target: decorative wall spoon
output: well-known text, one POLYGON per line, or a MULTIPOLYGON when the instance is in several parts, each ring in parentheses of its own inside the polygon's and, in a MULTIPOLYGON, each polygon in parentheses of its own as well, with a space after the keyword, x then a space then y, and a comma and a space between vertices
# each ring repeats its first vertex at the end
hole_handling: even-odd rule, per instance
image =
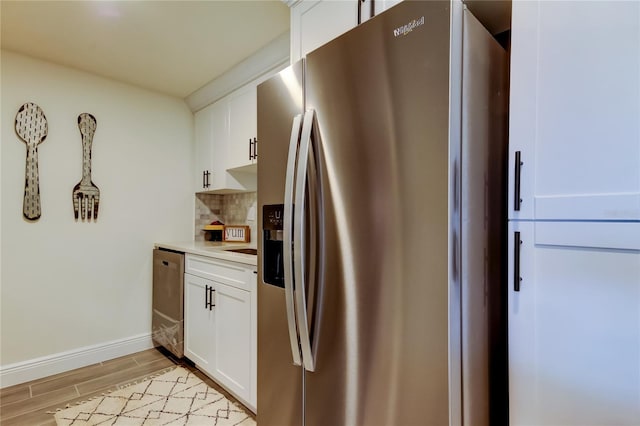
POLYGON ((48 133, 48 124, 45 116, 41 108, 37 105, 33 103, 26 103, 21 106, 16 116, 15 123, 15 130, 20 139, 26 143, 27 149, 25 175, 25 186, 23 206, 23 214, 26 219, 34 221, 40 218, 41 214, 41 208, 39 184, 38 159, 38 155, 37 146, 44 141, 48 133))

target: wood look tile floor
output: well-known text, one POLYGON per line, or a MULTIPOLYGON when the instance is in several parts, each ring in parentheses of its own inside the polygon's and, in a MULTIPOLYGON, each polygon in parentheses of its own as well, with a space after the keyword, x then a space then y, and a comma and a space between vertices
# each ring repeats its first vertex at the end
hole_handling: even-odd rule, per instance
MULTIPOLYGON (((177 360, 166 351, 157 349, 151 349, 141 352, 25 383, 0 389, 0 426, 56 426, 53 414, 48 413, 75 403, 86 400, 110 391, 116 390, 121 386, 135 382, 159 373, 172 366, 179 365, 193 371, 200 379, 232 401, 238 401, 232 396, 186 360, 177 360)), ((245 408, 246 412, 256 419, 251 412, 245 408)))

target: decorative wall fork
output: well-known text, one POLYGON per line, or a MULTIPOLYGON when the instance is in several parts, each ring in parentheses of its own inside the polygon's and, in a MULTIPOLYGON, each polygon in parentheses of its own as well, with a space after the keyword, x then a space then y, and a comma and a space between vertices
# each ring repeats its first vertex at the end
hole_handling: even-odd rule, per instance
POLYGON ((82 136, 83 156, 83 161, 82 180, 73 188, 73 202, 75 219, 77 220, 80 212, 81 220, 90 219, 97 220, 98 216, 99 200, 99 188, 91 181, 91 156, 92 142, 97 124, 95 117, 87 113, 83 113, 78 116, 78 126, 82 136))

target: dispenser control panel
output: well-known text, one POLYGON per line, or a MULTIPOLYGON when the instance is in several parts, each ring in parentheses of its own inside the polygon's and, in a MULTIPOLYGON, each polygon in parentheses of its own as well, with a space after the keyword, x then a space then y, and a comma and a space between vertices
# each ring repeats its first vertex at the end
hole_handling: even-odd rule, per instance
POLYGON ((263 220, 263 252, 263 280, 265 283, 284 288, 283 242, 283 228, 284 204, 279 204, 275 205, 263 205, 263 220))

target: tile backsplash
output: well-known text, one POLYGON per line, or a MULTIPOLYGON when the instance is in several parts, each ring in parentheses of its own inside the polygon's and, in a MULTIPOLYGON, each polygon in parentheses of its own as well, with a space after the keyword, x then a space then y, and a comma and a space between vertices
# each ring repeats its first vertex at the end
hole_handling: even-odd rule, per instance
POLYGON ((205 232, 201 229, 206 225, 217 220, 227 225, 248 225, 251 229, 250 234, 252 243, 256 242, 257 234, 257 192, 246 193, 226 194, 222 195, 218 194, 206 194, 196 193, 195 202, 195 228, 194 239, 197 241, 205 241, 205 232))

